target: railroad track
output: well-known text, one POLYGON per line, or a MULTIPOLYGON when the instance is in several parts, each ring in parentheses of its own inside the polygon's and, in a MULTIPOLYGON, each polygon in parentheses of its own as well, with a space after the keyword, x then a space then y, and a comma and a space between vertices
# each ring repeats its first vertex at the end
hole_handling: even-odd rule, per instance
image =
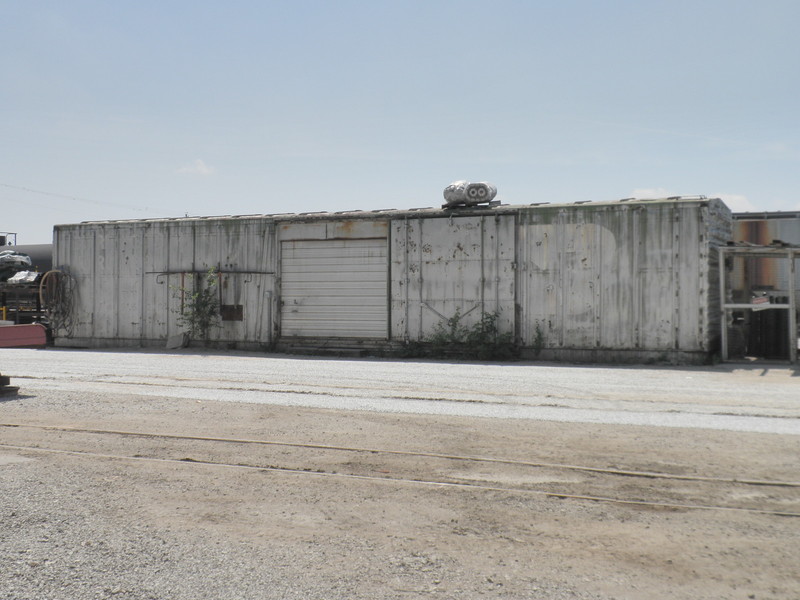
POLYGON ((618 504, 651 509, 736 511, 784 517, 800 517, 800 482, 765 480, 745 476, 729 478, 688 474, 630 470, 607 467, 550 463, 483 456, 464 456, 429 452, 342 446, 290 441, 229 438, 58 426, 0 423, 0 448, 39 453, 63 453, 114 460, 167 462, 200 467, 216 467, 273 471, 311 477, 332 477, 397 485, 438 486, 501 493, 618 504))

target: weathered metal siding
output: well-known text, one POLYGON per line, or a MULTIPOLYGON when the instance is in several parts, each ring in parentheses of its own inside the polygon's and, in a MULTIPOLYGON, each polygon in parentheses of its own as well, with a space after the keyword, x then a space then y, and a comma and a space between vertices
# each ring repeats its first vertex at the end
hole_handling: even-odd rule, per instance
POLYGON ((281 337, 285 339, 301 337, 383 339, 388 338, 388 225, 387 220, 363 220, 319 221, 307 220, 280 224, 281 273, 280 277, 281 337))
POLYGON ((249 346, 267 345, 272 340, 276 263, 274 222, 264 219, 197 220, 96 223, 57 227, 54 236, 56 266, 65 268, 75 280, 73 328, 58 337, 57 343, 64 345, 154 345, 183 330, 178 322, 182 299, 181 288, 191 289, 212 266, 218 271, 219 299, 222 304, 241 307, 242 320, 226 320, 211 331, 210 340, 249 346))
POLYGON ((520 327, 522 343, 530 347, 536 344, 537 332, 541 332, 544 348, 557 351, 567 350, 673 352, 706 352, 709 343, 706 316, 709 306, 709 280, 705 204, 698 202, 656 202, 597 206, 535 207, 520 212, 520 301, 523 318, 520 327))
POLYGON ((241 306, 243 320, 223 321, 215 339, 232 343, 243 342, 248 346, 270 343, 273 338, 277 264, 276 224, 267 219, 217 219, 209 222, 197 221, 193 235, 193 262, 195 272, 205 272, 213 266, 220 272, 219 288, 221 305, 241 306))
POLYGON ((721 330, 723 318, 721 307, 723 300, 720 296, 719 253, 716 248, 726 245, 732 238, 732 214, 730 210, 724 203, 717 199, 711 199, 702 211, 703 223, 700 240, 701 264, 706 270, 704 277, 708 283, 707 292, 707 301, 704 305, 704 309, 701 321, 704 327, 707 349, 712 352, 717 352, 721 346, 721 330))
POLYGON ((499 332, 515 333, 515 215, 511 214, 481 216, 399 219, 392 222, 392 311, 392 333, 395 340, 423 340, 433 332, 436 326, 459 314, 462 325, 469 326, 477 322, 483 313, 496 313, 499 332))
POLYGON ((54 332, 57 344, 64 338, 86 339, 91 337, 93 329, 94 303, 94 274, 96 262, 94 253, 95 241, 95 232, 79 226, 62 226, 54 229, 53 268, 63 270, 69 274, 74 283, 71 298, 72 316, 66 320, 65 329, 54 332))
POLYGON ((520 330, 523 345, 533 346, 538 334, 544 335, 545 347, 562 347, 568 344, 575 344, 579 347, 594 347, 601 323, 598 308, 599 274, 602 258, 595 253, 608 245, 594 238, 605 235, 601 227, 584 221, 585 212, 541 211, 520 215, 520 299, 523 317, 520 330))
POLYGON ((182 287, 190 287, 212 267, 218 270, 220 300, 233 316, 212 332, 211 341, 235 347, 261 346, 275 341, 306 343, 308 338, 346 338, 384 343, 424 339, 457 313, 468 327, 484 313, 497 313, 499 330, 514 334, 527 349, 537 349, 541 332, 542 359, 641 361, 668 356, 681 361, 713 352, 721 321, 716 253, 708 250, 730 239, 731 214, 718 200, 698 199, 442 211, 434 209, 344 216, 308 215, 161 220, 59 226, 55 233, 55 264, 68 270, 76 282, 73 317, 68 330, 56 334, 60 345, 156 345, 182 330, 178 323, 182 287))

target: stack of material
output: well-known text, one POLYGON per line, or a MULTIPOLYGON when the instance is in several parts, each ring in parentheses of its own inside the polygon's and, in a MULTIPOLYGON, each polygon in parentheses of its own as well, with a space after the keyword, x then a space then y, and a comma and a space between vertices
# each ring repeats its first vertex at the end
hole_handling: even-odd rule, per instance
POLYGON ((23 270, 29 270, 32 264, 31 258, 27 255, 13 250, 2 250, 0 253, 0 281, 5 281, 16 273, 23 270))
POLYGON ((19 388, 15 386, 10 386, 10 377, 6 376, 0 375, 0 396, 17 395, 19 388))

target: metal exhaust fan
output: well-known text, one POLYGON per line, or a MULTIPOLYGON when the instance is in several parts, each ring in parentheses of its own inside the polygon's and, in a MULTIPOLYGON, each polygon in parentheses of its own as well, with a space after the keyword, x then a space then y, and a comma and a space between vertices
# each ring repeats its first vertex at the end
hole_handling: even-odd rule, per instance
POLYGON ((454 208, 463 206, 466 207, 490 203, 495 197, 497 193, 497 188, 493 185, 487 182, 483 182, 471 183, 463 180, 454 182, 447 186, 443 191, 443 195, 446 202, 441 208, 454 208))

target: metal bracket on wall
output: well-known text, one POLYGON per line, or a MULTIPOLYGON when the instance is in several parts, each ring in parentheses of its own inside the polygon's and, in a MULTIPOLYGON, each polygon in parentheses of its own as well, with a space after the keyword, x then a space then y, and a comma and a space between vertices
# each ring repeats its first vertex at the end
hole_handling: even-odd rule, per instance
MULTIPOLYGON (((156 283, 163 284, 163 280, 159 280, 159 278, 172 275, 204 275, 208 270, 196 271, 198 270, 178 270, 176 271, 153 271, 145 272, 145 274, 156 274, 156 283)), ((220 275, 242 274, 247 275, 254 275, 258 274, 265 275, 275 275, 275 271, 262 271, 240 270, 223 270, 215 268, 215 271, 220 275)), ((252 280, 251 277, 244 282, 248 282, 252 280)))

